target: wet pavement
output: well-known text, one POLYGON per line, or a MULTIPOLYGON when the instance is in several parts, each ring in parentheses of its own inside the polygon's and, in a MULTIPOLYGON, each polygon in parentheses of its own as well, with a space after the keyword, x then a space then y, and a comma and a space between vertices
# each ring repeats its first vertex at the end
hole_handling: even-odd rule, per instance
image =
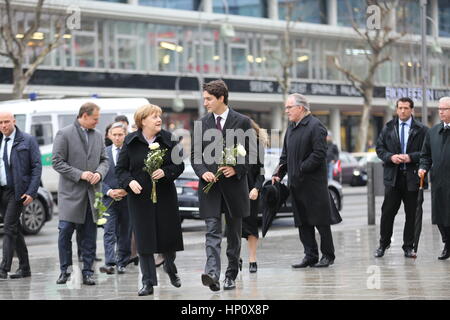
MULTIPOLYGON (((182 282, 182 288, 172 287, 162 268, 158 268, 159 285, 155 289, 154 296, 138 297, 137 292, 140 286, 140 269, 134 265, 127 268, 126 274, 106 275, 97 271, 103 262, 97 262, 95 266, 97 286, 86 286, 81 284, 81 276, 74 256, 74 272, 71 281, 64 285, 55 284, 59 274, 59 266, 56 241, 50 245, 39 244, 29 247, 32 270, 32 278, 12 280, 0 280, 0 299, 17 299, 34 300, 51 299, 114 300, 118 299, 161 300, 273 300, 360 299, 383 300, 422 299, 450 299, 450 260, 442 261, 436 259, 443 247, 438 229, 430 223, 429 193, 426 193, 423 229, 419 247, 419 255, 417 259, 405 258, 401 249, 404 215, 401 210, 396 220, 392 245, 383 258, 374 258, 373 253, 378 243, 379 226, 368 226, 363 213, 358 220, 346 219, 345 208, 342 215, 345 222, 332 227, 336 254, 335 264, 328 268, 318 269, 313 268, 299 269, 292 269, 291 264, 299 262, 303 257, 303 250, 296 231, 291 222, 276 222, 266 237, 259 242, 258 255, 258 273, 249 274, 246 241, 243 239, 242 254, 244 261, 243 270, 238 276, 235 290, 213 293, 206 287, 202 286, 200 278, 205 263, 204 238, 201 222, 193 223, 190 230, 196 233, 185 236, 185 251, 178 253, 176 262, 182 282)), ((226 263, 225 249, 227 243, 223 239, 222 248, 222 281, 226 263)), ((102 232, 99 232, 98 255, 103 257, 103 248, 101 238, 102 232)), ((17 260, 14 259, 12 271, 17 268, 17 260)), ((52 237, 57 238, 56 233, 52 237)))

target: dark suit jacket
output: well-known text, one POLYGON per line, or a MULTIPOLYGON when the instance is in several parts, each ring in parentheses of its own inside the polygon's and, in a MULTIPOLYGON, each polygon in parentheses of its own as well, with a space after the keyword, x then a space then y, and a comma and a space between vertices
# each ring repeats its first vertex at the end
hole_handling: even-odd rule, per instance
POLYGON ((117 189, 121 188, 121 187, 115 173, 115 166, 113 158, 112 149, 114 145, 110 145, 105 148, 105 152, 108 158, 109 164, 109 168, 107 173, 102 183, 102 192, 104 195, 104 200, 108 205, 111 200, 111 198, 106 195, 109 189, 117 189))
MULTIPOLYGON (((11 168, 14 184, 15 197, 16 201, 19 201, 22 195, 26 194, 34 198, 36 198, 40 182, 42 170, 41 157, 40 150, 35 137, 21 131, 16 126, 16 132, 14 141, 12 147, 9 162, 11 168)), ((3 134, 0 133, 0 144, 3 139, 3 134)))
MULTIPOLYGON (((396 116, 394 119, 388 122, 382 130, 377 140, 376 147, 376 151, 379 158, 383 161, 384 169, 384 185, 395 187, 397 174, 399 169, 399 165, 393 163, 391 160, 392 155, 402 153, 400 144, 398 119, 396 116)), ((411 157, 411 162, 406 164, 407 176, 407 187, 409 191, 417 191, 419 187, 419 178, 417 173, 419 166, 420 154, 422 147, 428 128, 413 118, 412 121, 406 148, 406 153, 411 157)))
MULTIPOLYGON (((249 215, 250 211, 250 206, 248 192, 247 173, 249 169, 250 150, 256 154, 256 136, 250 122, 249 118, 229 108, 229 113, 223 128, 223 139, 215 139, 209 140, 203 139, 205 132, 210 129, 217 130, 215 126, 214 116, 211 112, 195 123, 194 140, 192 144, 191 157, 192 166, 195 172, 200 179, 198 192, 200 207, 200 215, 202 218, 215 217, 220 217, 221 211, 221 199, 224 198, 224 204, 227 210, 232 217, 245 217, 249 215), (244 163, 235 165, 236 175, 230 178, 220 177, 208 193, 204 193, 203 189, 208 183, 202 179, 202 175, 206 172, 216 173, 218 168, 218 163, 208 164, 205 160, 204 152, 210 150, 216 145, 222 151, 223 140, 226 136, 228 130, 231 135, 237 129, 241 129, 245 132, 251 129, 250 134, 252 138, 246 139, 245 146, 247 153, 244 163)), ((238 142, 235 138, 234 142, 235 146, 238 142)))

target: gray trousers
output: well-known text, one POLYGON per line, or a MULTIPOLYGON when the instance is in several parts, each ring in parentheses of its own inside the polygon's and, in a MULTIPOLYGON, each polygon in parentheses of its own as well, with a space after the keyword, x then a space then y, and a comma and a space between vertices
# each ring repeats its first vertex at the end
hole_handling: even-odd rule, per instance
MULTIPOLYGON (((221 257, 222 226, 221 218, 217 218, 206 218, 205 220, 207 232, 206 233, 206 241, 205 243, 207 260, 205 267, 205 273, 215 277, 219 280, 221 271, 221 257)), ((228 259, 228 265, 225 276, 235 280, 239 270, 239 261, 241 246, 242 218, 232 218, 229 214, 225 214, 226 226, 227 248, 226 252, 228 259)))

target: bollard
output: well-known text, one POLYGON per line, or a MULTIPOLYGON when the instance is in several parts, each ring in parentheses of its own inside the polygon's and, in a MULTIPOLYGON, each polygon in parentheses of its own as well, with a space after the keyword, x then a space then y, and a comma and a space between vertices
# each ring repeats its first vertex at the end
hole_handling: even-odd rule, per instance
POLYGON ((367 162, 367 175, 368 179, 367 184, 367 193, 368 215, 368 225, 375 225, 375 189, 374 184, 375 180, 374 175, 374 167, 375 163, 373 162, 367 162))

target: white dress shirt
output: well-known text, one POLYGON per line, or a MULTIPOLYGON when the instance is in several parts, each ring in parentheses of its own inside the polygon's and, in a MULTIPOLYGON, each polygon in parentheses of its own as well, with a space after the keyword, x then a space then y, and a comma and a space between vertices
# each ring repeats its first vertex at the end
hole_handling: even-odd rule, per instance
POLYGON ((412 122, 412 117, 410 117, 407 121, 403 121, 399 119, 399 138, 401 142, 401 137, 402 123, 405 122, 404 135, 404 150, 401 151, 403 152, 401 153, 406 154, 406 149, 408 141, 409 136, 409 132, 411 128, 412 122))
MULTIPOLYGON (((5 144, 5 140, 6 136, 3 136, 3 138, 0 147, 0 185, 3 186, 7 185, 6 173, 5 166, 3 159, 4 148, 5 144)), ((15 138, 16 131, 14 128, 14 130, 9 137, 11 139, 8 141, 7 148, 8 161, 10 164, 10 157, 13 143, 15 138)))
POLYGON ((217 117, 221 116, 220 125, 221 123, 221 128, 223 129, 228 115, 229 113, 229 108, 227 107, 226 111, 219 115, 215 113, 213 113, 215 121, 216 124, 217 122, 217 117))

